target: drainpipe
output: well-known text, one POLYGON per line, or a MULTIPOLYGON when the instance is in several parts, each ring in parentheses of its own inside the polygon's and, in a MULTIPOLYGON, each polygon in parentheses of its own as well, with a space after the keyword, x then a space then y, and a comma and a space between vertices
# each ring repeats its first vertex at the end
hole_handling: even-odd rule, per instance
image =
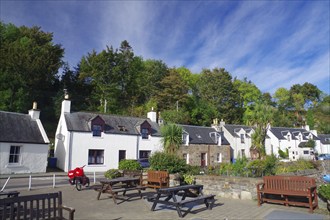
POLYGON ((68 157, 69 161, 68 162, 68 170, 71 170, 72 168, 72 150, 73 136, 73 132, 68 132, 70 133, 69 138, 70 136, 69 144, 68 155, 69 153, 68 157))
POLYGON ((141 136, 137 135, 137 139, 136 148, 136 159, 139 159, 139 143, 140 137, 141 136))

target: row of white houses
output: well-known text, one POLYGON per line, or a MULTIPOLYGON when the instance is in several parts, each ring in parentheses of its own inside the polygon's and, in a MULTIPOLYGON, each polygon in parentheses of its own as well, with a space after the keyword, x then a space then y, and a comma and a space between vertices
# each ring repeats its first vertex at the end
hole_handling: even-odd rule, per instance
MULTIPOLYGON (((71 101, 66 97, 62 102, 61 112, 55 136, 55 156, 57 160, 57 167, 66 171, 85 165, 85 172, 103 172, 111 168, 117 168, 120 159, 129 159, 148 158, 153 152, 162 150, 160 127, 157 121, 157 114, 153 111, 149 112, 146 118, 129 117, 105 114, 82 112, 71 112, 71 101)), ((49 143, 46 133, 39 119, 40 111, 35 107, 26 114, 22 114, 0 111, 0 174, 21 173, 38 173, 46 171, 49 143)), ((225 162, 234 161, 239 157, 255 158, 256 156, 251 149, 251 137, 254 132, 254 127, 226 124, 222 120, 219 124, 216 119, 211 127, 180 125, 183 129, 183 144, 178 153, 190 164, 203 166, 214 165, 225 162)), ((267 131, 266 144, 266 153, 278 155, 279 149, 289 153, 289 160, 306 159, 314 159, 314 153, 330 153, 330 135, 318 135, 316 131, 311 131, 307 128, 282 128, 269 126, 267 131), (315 141, 315 148, 311 149, 304 146, 310 138, 315 141)))

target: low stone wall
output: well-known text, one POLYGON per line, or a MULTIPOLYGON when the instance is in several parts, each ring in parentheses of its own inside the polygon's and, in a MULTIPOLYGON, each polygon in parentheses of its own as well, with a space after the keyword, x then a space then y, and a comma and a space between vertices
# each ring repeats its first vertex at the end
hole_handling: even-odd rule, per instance
POLYGON ((196 176, 196 184, 201 184, 205 186, 203 190, 205 194, 213 194, 217 196, 225 198, 239 199, 246 200, 257 199, 256 186, 257 183, 263 180, 260 178, 233 177, 215 176, 210 176, 207 175, 203 176, 196 176))

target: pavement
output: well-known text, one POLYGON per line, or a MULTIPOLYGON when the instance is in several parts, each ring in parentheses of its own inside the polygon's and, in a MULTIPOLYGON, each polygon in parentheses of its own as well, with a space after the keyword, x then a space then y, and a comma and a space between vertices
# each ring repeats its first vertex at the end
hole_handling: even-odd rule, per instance
MULTIPOLYGON (((176 211, 173 207, 163 206, 156 207, 156 211, 150 211, 152 204, 145 199, 139 197, 135 191, 128 192, 125 200, 118 200, 119 204, 115 204, 109 194, 102 194, 99 201, 96 198, 98 193, 94 190, 92 185, 90 188, 85 188, 81 191, 77 191, 74 186, 69 185, 53 188, 46 188, 27 190, 20 190, 21 195, 27 195, 62 191, 63 197, 63 204, 75 208, 75 219, 106 219, 110 220, 139 219, 159 219, 163 220, 168 219, 180 219, 176 211)), ((257 206, 257 201, 249 200, 241 200, 216 197, 217 200, 212 210, 205 209, 205 206, 195 206, 185 214, 184 219, 196 220, 209 219, 219 219, 223 220, 246 219, 285 220, 302 220, 306 219, 313 220, 330 220, 330 213, 325 210, 317 210, 312 214, 308 213, 308 208, 300 207, 286 206, 274 204, 264 204, 260 207, 257 206)), ((149 196, 155 192, 152 188, 142 191, 144 196, 149 196)))

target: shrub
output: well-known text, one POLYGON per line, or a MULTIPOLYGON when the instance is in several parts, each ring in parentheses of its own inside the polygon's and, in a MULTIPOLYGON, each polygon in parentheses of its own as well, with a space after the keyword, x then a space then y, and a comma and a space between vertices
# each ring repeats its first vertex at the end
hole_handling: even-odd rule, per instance
POLYGON ((154 170, 166 170, 170 173, 185 173, 187 169, 186 161, 176 155, 170 154, 168 154, 164 152, 154 152, 156 153, 152 154, 150 158, 149 157, 150 168, 154 170))
POLYGON ((219 171, 219 175, 228 175, 232 172, 233 166, 231 163, 222 163, 220 166, 219 171))
POLYGON ((289 157, 289 153, 287 148, 286 151, 287 152, 285 152, 280 149, 278 149, 278 153, 281 158, 285 159, 289 157))
POLYGON ((275 174, 278 174, 295 172, 308 169, 312 169, 315 168, 315 163, 314 163, 311 161, 300 159, 299 160, 292 162, 282 162, 278 163, 278 165, 275 170, 275 174))
POLYGON ((183 181, 187 184, 192 185, 190 184, 195 184, 196 182, 194 176, 190 174, 183 174, 183 181))
POLYGON ((263 176, 264 172, 265 162, 264 160, 256 159, 257 160, 250 161, 247 165, 248 174, 251 176, 255 177, 259 177, 263 176))
POLYGON ((122 170, 141 170, 142 168, 140 164, 140 163, 135 160, 121 160, 119 163, 119 169, 122 170))
POLYGON ((142 170, 142 168, 140 164, 140 163, 135 160, 121 160, 119 163, 118 169, 123 170, 142 170))
POLYGON ((111 179, 119 177, 122 175, 121 172, 120 173, 118 169, 110 169, 106 171, 104 175, 106 178, 111 179))
POLYGON ((203 169, 199 166, 194 166, 187 164, 186 167, 186 173, 189 174, 193 175, 197 175, 201 174, 201 172, 203 169))
POLYGON ((247 170, 246 168, 248 161, 246 157, 242 157, 244 158, 238 158, 234 164, 233 165, 232 169, 233 175, 238 176, 242 176, 247 174, 247 170))
POLYGON ((326 200, 330 200, 330 184, 323 184, 322 186, 321 184, 318 190, 318 193, 322 199, 326 200))

